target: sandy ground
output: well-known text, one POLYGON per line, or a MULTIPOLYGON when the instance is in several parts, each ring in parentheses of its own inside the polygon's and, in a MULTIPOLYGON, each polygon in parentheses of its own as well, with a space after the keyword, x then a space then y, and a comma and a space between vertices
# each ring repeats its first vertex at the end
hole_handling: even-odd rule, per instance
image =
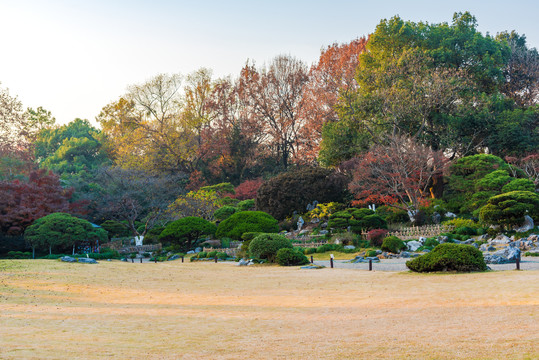
POLYGON ((304 270, 271 266, 240 267, 221 263, 147 263, 101 262, 97 265, 64 263, 47 260, 0 260, 0 359, 300 359, 539 359, 539 271, 499 271, 470 274, 419 274, 383 271, 360 271, 349 269, 304 270))

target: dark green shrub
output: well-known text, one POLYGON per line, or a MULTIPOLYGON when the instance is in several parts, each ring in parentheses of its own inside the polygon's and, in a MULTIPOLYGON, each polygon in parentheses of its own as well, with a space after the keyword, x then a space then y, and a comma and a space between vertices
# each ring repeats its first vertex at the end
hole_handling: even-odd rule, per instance
POLYGON ((389 206, 381 206, 376 209, 376 214, 382 217, 388 223, 405 223, 409 222, 409 217, 406 211, 389 206))
POLYGON ((246 200, 240 201, 237 205, 238 212, 239 211, 250 211, 255 209, 255 200, 253 199, 248 199, 246 200))
POLYGON ((165 228, 166 227, 160 226, 156 226, 149 230, 144 237, 144 244, 155 244, 159 243, 160 238, 159 237, 162 232, 165 228))
POLYGON ((261 232, 245 232, 247 233, 243 233, 241 237, 242 240, 246 241, 254 239, 255 237, 261 234, 261 232))
POLYGON ((535 191, 535 187, 534 182, 528 179, 515 179, 503 186, 501 192, 504 193, 515 191, 529 191, 533 192, 535 191))
POLYGON ((108 232, 109 239, 110 238, 114 238, 127 237, 131 236, 131 232, 126 224, 113 220, 108 220, 104 222, 99 225, 108 232))
POLYGON ((299 251, 295 249, 287 248, 282 248, 277 251, 276 256, 276 261, 279 265, 284 266, 289 266, 304 265, 309 263, 309 261, 305 255, 299 251))
POLYGON ((9 251, 5 257, 9 259, 31 259, 32 257, 32 253, 30 252, 13 251, 9 251))
POLYGON ((218 252, 219 251, 211 251, 207 253, 206 258, 214 259, 217 256, 218 252))
POLYGON ((385 220, 371 210, 366 208, 359 209, 355 208, 350 208, 345 210, 336 212, 330 216, 328 223, 328 228, 344 230, 348 228, 355 233, 359 233, 365 230, 384 228, 386 228, 387 224, 385 220))
POLYGON ((173 243, 179 246, 182 251, 190 250, 199 238, 203 235, 213 235, 216 231, 216 226, 208 221, 204 219, 196 217, 185 217, 169 223, 159 236, 161 240, 173 243))
POLYGON ((455 230, 455 233, 459 235, 477 235, 477 233, 476 229, 470 227, 464 226, 462 227, 460 227, 455 230))
POLYGON ((92 258, 96 260, 115 259, 121 259, 121 255, 116 251, 106 251, 108 252, 94 253, 89 253, 87 257, 92 258))
POLYGON ((480 213, 480 217, 481 221, 487 224, 498 225, 509 227, 521 225, 525 215, 528 215, 537 221, 539 218, 539 194, 528 191, 514 191, 494 196, 489 199, 487 205, 481 208, 480 213))
MULTIPOLYGON (((315 249, 317 253, 324 253, 330 251, 347 252, 342 245, 338 244, 324 244, 315 249)), ((352 252, 355 250, 351 250, 352 252)))
POLYGON ((306 211, 306 206, 315 200, 320 203, 337 202, 343 202, 347 192, 347 188, 348 178, 345 176, 332 170, 316 167, 308 167, 298 170, 290 171, 279 175, 273 178, 261 185, 257 192, 256 205, 257 209, 267 212, 281 221, 295 212, 302 213, 306 211))
POLYGON ((391 236, 384 238, 381 248, 384 251, 388 251, 396 254, 400 252, 400 250, 402 250, 406 249, 406 245, 405 244, 402 240, 395 236, 391 236))
POLYGON ((376 257, 377 255, 377 254, 376 250, 367 250, 365 254, 365 257, 376 257))
POLYGON ((214 218, 217 220, 221 221, 226 219, 236 212, 236 208, 232 206, 223 206, 215 211, 214 214, 214 218))
POLYGON ((278 250, 284 248, 288 248, 292 249, 293 247, 289 239, 281 235, 273 234, 261 234, 256 237, 250 242, 249 247, 249 252, 250 256, 260 259, 265 259, 270 262, 274 262, 276 255, 278 250))
POLYGON ((229 237, 236 240, 240 240, 243 234, 249 232, 274 233, 278 232, 278 224, 277 220, 267 213, 260 211, 244 211, 240 212, 236 212, 227 219, 220 223, 217 229, 216 235, 218 238, 229 237))
POLYGON ((539 253, 537 252, 527 252, 523 255, 527 257, 529 256, 530 257, 539 257, 539 253))
POLYGON ((308 255, 313 254, 317 252, 317 248, 304 248, 303 251, 305 255, 308 255))
POLYGON ((460 272, 483 271, 488 270, 484 261, 482 252, 470 245, 449 244, 445 243, 437 246, 430 252, 407 262, 406 264, 409 269, 416 272, 456 271, 460 272))
POLYGON ((217 258, 221 260, 225 260, 229 257, 228 256, 225 252, 220 252, 217 254, 217 258))
POLYGON ((432 247, 433 248, 438 245, 439 245, 439 243, 436 239, 432 238, 425 239, 424 246, 428 247, 432 247))
POLYGON ((221 248, 230 248, 230 243, 232 239, 228 238, 223 238, 220 240, 221 244, 221 248))
POLYGON ((208 254, 207 252, 202 252, 204 251, 200 252, 196 255, 196 258, 203 259, 201 258, 206 258, 208 254))

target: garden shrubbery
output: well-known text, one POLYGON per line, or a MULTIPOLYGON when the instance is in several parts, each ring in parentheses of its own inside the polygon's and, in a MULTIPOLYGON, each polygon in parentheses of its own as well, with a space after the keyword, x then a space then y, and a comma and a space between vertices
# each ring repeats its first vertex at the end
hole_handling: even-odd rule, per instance
POLYGON ((243 234, 250 232, 273 233, 277 233, 279 229, 277 220, 267 213, 260 211, 241 211, 235 213, 225 220, 220 223, 217 229, 216 235, 218 238, 227 237, 237 240, 240 240, 243 234))
POLYGON ((303 253, 298 250, 289 248, 282 248, 277 251, 276 256, 276 261, 279 265, 284 266, 289 266, 304 265, 309 263, 309 261, 303 253))
POLYGON ((387 224, 385 220, 370 209, 364 208, 359 209, 355 208, 350 208, 345 210, 333 213, 329 218, 328 227, 334 229, 345 229, 350 228, 351 231, 355 233, 360 233, 361 231, 374 229, 387 228, 387 224))
POLYGON ((402 240, 395 236, 390 236, 385 238, 384 239, 381 248, 383 251, 387 251, 396 254, 400 252, 400 250, 404 250, 406 249, 406 245, 402 240))
POLYGON ((269 262, 275 262, 276 255, 279 250, 285 248, 293 248, 292 244, 289 239, 281 235, 275 234, 261 234, 256 237, 250 242, 249 247, 249 254, 253 257, 259 259, 265 259, 269 262))
POLYGON ((430 252, 407 262, 406 264, 409 269, 416 272, 456 271, 459 272, 485 271, 487 267, 484 260, 482 252, 470 245, 451 244, 445 243, 437 246, 430 252))

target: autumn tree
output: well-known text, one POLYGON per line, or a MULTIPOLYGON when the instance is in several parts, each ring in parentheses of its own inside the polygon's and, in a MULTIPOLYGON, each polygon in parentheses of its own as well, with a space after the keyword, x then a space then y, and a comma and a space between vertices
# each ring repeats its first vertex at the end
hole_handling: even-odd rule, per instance
POLYGON ((303 95, 308 79, 308 70, 304 63, 294 57, 281 55, 274 58, 268 66, 258 69, 248 63, 242 70, 241 77, 241 89, 248 97, 250 109, 262 126, 267 136, 264 140, 283 169, 287 169, 291 160, 297 160, 301 128, 306 124, 303 115, 303 109, 305 105, 303 95))
POLYGON ((0 182, 0 232, 12 235, 18 235, 23 233, 25 229, 37 219, 49 214, 56 212, 68 212, 72 213, 77 211, 77 204, 69 203, 74 189, 65 189, 60 185, 59 177, 51 172, 40 170, 31 172, 27 181, 17 180, 9 182, 6 181, 0 182))
POLYGON ((15 97, 10 96, 8 89, 0 88, 0 150, 13 152, 22 151, 28 147, 28 144, 26 136, 28 129, 27 115, 23 108, 22 103, 15 97))
POLYGON ((355 196, 357 204, 368 204, 372 203, 385 204, 408 211, 412 218, 417 213, 426 200, 432 197, 430 189, 434 180, 439 180, 444 171, 446 160, 441 151, 434 151, 430 148, 417 142, 410 138, 402 136, 395 136, 389 139, 387 143, 374 145, 369 152, 358 159, 356 164, 352 171, 353 179, 349 186, 350 190, 355 196))

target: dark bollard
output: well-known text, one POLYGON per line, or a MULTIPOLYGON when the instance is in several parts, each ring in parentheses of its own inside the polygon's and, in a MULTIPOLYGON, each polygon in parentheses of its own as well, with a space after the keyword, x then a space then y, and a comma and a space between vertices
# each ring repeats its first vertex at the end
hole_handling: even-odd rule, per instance
POLYGON ((521 256, 517 257, 516 262, 516 270, 520 270, 520 257, 521 256))
POLYGON ((218 261, 218 259, 216 255, 214 259, 215 261, 216 264, 218 261))
POLYGON ((372 271, 372 259, 369 259, 369 271, 372 271))
POLYGON ((330 258, 330 267, 333 268, 334 268, 333 258, 330 258))
POLYGON ((132 259, 132 263, 134 263, 134 259, 132 257, 131 261, 132 259))
POLYGON ((181 260, 182 264, 184 261, 184 257, 182 255, 181 260))
POLYGON ((155 257, 154 262, 157 263, 157 259, 155 257))
POLYGON ((311 255, 310 259, 311 257, 311 264, 315 263, 314 262, 313 256, 311 255))
POLYGON ((144 259, 140 258, 140 263, 144 262, 142 260, 144 259))

